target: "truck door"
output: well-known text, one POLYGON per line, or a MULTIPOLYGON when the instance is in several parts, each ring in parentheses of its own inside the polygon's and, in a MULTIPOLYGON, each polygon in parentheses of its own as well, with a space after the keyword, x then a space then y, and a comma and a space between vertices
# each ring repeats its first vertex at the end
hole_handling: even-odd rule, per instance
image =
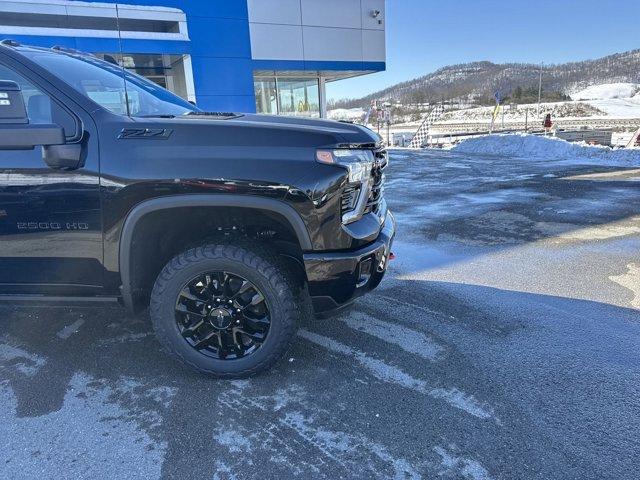
POLYGON ((100 292, 103 276, 102 228, 99 191, 99 161, 96 129, 91 117, 50 85, 37 77, 13 60, 0 55, 0 82, 6 91, 0 90, 0 293, 68 295, 89 295, 100 292), (45 162, 45 148, 40 146, 31 147, 11 145, 11 129, 35 129, 31 130, 16 130, 27 134, 47 125, 63 127, 64 145, 46 150, 48 154, 45 162), (17 95, 21 96, 27 119, 15 119, 11 109, 20 108, 17 95), (79 160, 76 168, 64 164, 64 158, 77 156, 79 160))

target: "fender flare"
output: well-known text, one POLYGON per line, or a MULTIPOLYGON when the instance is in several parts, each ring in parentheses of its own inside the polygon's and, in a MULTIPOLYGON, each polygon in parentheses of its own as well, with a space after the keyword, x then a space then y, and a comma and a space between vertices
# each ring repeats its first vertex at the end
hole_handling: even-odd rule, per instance
POLYGON ((131 285, 131 246, 136 226, 148 214, 161 210, 190 207, 217 207, 244 208, 270 211, 281 215, 289 224, 296 236, 302 250, 307 251, 312 250, 312 242, 307 228, 300 215, 293 207, 282 201, 268 198, 248 195, 206 194, 188 194, 186 195, 173 195, 146 200, 136 205, 127 215, 121 232, 119 246, 119 267, 121 282, 121 294, 124 305, 130 311, 134 311, 133 296, 131 285))

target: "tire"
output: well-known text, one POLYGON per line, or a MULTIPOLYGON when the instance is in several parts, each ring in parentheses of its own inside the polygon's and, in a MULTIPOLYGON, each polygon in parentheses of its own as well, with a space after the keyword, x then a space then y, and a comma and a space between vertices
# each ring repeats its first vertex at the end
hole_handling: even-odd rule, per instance
MULTIPOLYGON (((169 354, 197 372, 220 378, 241 378, 257 374, 269 368, 286 353, 292 341, 301 312, 300 293, 296 287, 291 275, 268 250, 253 246, 207 245, 191 249, 176 256, 164 267, 156 280, 150 299, 150 315, 157 338, 169 354), (220 358, 206 350, 199 350, 186 339, 184 326, 180 323, 181 319, 180 312, 176 313, 180 301, 187 301, 182 294, 195 278, 201 278, 207 272, 221 273, 250 282, 261 294, 270 322, 265 339, 249 354, 235 358, 220 358)), ((208 349, 220 348, 222 353, 222 339, 218 336, 212 344, 208 349)), ((198 315, 198 321, 215 323, 210 317, 202 318, 198 315)), ((225 340, 231 338, 236 342, 236 333, 226 334, 225 340)), ((201 302, 199 297, 194 304, 199 308, 201 302)), ((201 328, 215 329, 206 323, 201 328)), ((191 321, 190 311, 184 322, 191 321)), ((214 287, 224 288, 222 281, 214 287)), ((211 307, 203 306, 204 312, 211 307)))

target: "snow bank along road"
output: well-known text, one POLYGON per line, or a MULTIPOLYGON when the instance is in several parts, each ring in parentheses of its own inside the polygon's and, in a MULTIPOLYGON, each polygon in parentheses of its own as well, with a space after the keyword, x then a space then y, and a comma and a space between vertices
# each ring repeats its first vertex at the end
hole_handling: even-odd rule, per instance
POLYGON ((445 152, 394 152, 387 194, 399 220, 398 259, 381 289, 358 303, 350 314, 328 321, 306 321, 290 354, 271 373, 246 381, 216 381, 191 374, 160 354, 146 318, 130 323, 119 308, 0 306, 0 478, 41 478, 208 478, 284 478, 638 479, 640 469, 640 170, 445 152))

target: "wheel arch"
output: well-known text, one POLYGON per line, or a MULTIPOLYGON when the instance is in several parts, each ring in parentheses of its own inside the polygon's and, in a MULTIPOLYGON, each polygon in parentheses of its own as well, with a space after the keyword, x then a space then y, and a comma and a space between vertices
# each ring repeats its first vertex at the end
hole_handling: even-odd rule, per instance
POLYGON ((174 195, 150 199, 142 202, 133 207, 127 215, 122 228, 118 249, 118 262, 121 284, 120 290, 124 305, 132 313, 135 309, 132 285, 132 245, 136 228, 147 215, 160 211, 179 208, 220 207, 236 208, 275 213, 285 219, 297 239, 301 250, 306 251, 312 250, 312 244, 310 236, 305 224, 299 214, 294 208, 282 201, 269 198, 245 195, 212 194, 204 195, 193 194, 189 195, 174 195))

